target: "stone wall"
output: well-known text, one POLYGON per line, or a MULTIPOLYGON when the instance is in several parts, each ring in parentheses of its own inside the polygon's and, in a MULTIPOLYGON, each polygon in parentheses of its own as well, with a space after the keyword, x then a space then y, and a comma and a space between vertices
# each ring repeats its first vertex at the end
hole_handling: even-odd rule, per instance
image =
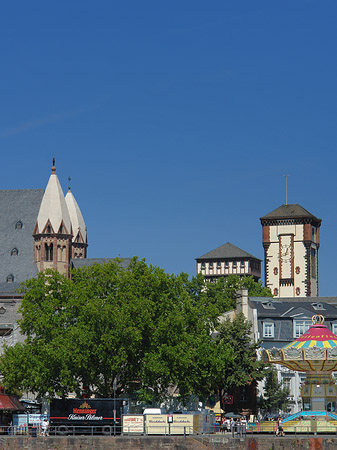
POLYGON ((274 435, 242 438, 231 438, 218 435, 204 436, 203 435, 194 437, 188 436, 186 438, 179 436, 174 437, 152 436, 129 437, 123 436, 115 437, 50 437, 44 438, 40 437, 18 436, 13 436, 0 437, 0 450, 16 450, 20 449, 31 450, 119 450, 156 450, 160 449, 165 450, 263 450, 335 450, 337 446, 337 436, 329 438, 317 437, 309 437, 288 436, 281 438, 276 438, 274 435))

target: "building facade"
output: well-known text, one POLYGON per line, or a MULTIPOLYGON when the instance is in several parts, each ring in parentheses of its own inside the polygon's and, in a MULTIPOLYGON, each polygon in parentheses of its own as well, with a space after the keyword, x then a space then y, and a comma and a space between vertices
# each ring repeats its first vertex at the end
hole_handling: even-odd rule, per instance
POLYGON ((265 286, 270 288, 274 296, 278 298, 289 297, 303 297, 318 296, 318 252, 320 244, 319 230, 321 225, 321 221, 298 204, 283 205, 261 218, 265 267, 265 286))
POLYGON ((226 277, 230 275, 252 276, 256 282, 261 278, 261 260, 248 253, 232 244, 228 242, 227 243, 197 258, 196 259, 196 272, 203 274, 206 280, 210 281, 220 277, 226 277))
MULTIPOLYGON (((337 297, 313 297, 297 298, 291 297, 282 299, 259 297, 248 297, 248 292, 244 289, 238 299, 237 310, 243 312, 247 318, 253 323, 252 334, 252 339, 256 340, 261 340, 261 348, 269 349, 274 347, 281 348, 292 342, 306 332, 312 324, 312 316, 319 313, 325 317, 325 324, 333 333, 337 333, 337 297)), ((301 410, 306 409, 307 405, 303 404, 300 391, 301 384, 305 382, 306 372, 295 372, 283 366, 276 365, 279 380, 285 386, 289 388, 290 394, 289 398, 290 400, 289 412, 293 413, 301 410)), ((263 395, 264 389, 264 385, 262 382, 258 384, 258 395, 263 395)), ((331 405, 335 409, 337 405, 331 405)))

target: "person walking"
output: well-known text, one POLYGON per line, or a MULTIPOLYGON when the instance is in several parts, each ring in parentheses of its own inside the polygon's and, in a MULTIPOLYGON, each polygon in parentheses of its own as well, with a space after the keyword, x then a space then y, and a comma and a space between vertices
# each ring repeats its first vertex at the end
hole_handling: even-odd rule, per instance
POLYGON ((48 437, 49 421, 46 419, 44 419, 41 426, 42 430, 42 436, 46 437, 47 435, 48 437))
POLYGON ((282 419, 280 416, 278 419, 276 434, 276 436, 285 436, 283 426, 282 419))

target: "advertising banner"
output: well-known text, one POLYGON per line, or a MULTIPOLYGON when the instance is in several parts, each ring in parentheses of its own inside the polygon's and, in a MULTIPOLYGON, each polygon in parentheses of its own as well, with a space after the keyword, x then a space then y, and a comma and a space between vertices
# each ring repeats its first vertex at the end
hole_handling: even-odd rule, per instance
POLYGON ((146 418, 146 434, 168 434, 168 430, 169 426, 167 419, 167 415, 154 415, 150 414, 145 416, 146 418))
POLYGON ((126 434, 143 434, 144 432, 144 416, 142 415, 123 415, 123 433, 126 434))

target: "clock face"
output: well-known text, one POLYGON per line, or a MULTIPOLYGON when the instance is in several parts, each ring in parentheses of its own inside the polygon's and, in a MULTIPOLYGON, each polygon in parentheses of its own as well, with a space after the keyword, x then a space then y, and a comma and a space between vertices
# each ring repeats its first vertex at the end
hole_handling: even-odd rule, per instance
POLYGON ((285 261, 290 261, 291 257, 291 248, 290 244, 282 244, 280 250, 280 257, 281 261, 287 262, 285 261))

